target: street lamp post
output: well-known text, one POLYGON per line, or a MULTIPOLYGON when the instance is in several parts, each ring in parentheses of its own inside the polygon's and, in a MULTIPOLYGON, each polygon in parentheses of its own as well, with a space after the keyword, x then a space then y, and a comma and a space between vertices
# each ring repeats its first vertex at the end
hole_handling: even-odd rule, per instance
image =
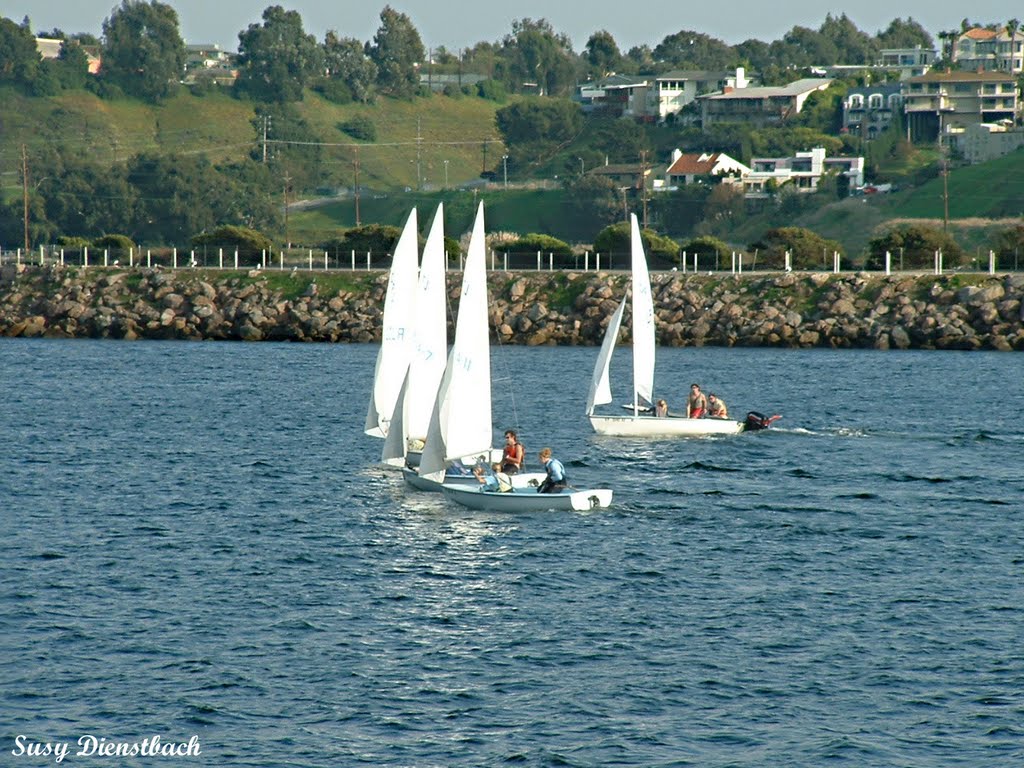
POLYGON ((506 154, 502 156, 503 164, 503 171, 504 187, 507 191, 507 163, 508 155, 506 154))
POLYGON ((445 182, 444 184, 446 190, 449 184, 448 179, 448 168, 449 160, 443 160, 444 168, 444 175, 445 182))
POLYGON ((580 173, 581 177, 586 174, 585 173, 585 166, 584 159, 581 157, 576 158, 580 161, 581 171, 580 173))

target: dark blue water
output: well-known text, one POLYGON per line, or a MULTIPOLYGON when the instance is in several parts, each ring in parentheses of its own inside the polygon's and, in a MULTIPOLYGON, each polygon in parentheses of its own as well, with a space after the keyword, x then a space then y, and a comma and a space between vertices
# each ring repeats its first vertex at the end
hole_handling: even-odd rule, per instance
POLYGON ((605 481, 617 494, 610 511, 512 516, 472 512, 403 488, 397 476, 374 467, 381 444, 361 434, 375 346, 1 340, 0 345, 0 713, 0 765, 48 765, 54 758, 19 753, 19 742, 71 742, 70 765, 349 766, 1018 766, 1024 763, 1024 367, 1016 354, 976 353, 661 349, 658 392, 679 405, 691 380, 723 396, 737 416, 751 408, 785 415, 773 431, 715 440, 644 442, 594 437, 581 413, 596 349, 495 349, 495 430, 518 425, 531 457, 545 444, 567 463, 577 484, 605 481), (201 756, 185 758, 74 756, 85 733, 116 743, 200 740, 201 756))

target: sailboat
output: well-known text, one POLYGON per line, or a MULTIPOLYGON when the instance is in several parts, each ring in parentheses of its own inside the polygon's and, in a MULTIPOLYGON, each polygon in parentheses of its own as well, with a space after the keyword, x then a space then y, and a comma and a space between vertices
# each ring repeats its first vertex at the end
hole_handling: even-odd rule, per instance
POLYGON ((596 406, 611 403, 610 366, 627 300, 621 302, 610 321, 596 362, 588 395, 586 413, 595 432, 602 435, 629 437, 653 437, 702 436, 739 433, 746 428, 746 423, 729 419, 704 418, 696 419, 673 416, 657 417, 652 413, 655 363, 655 329, 654 312, 648 268, 637 219, 634 213, 631 217, 631 271, 633 374, 633 400, 625 415, 600 415, 595 413, 596 406))
MULTIPOLYGON (((494 458, 491 446, 493 435, 491 394, 490 348, 487 300, 486 253, 483 208, 482 202, 477 210, 464 269, 454 340, 433 406, 418 470, 407 466, 403 471, 406 481, 418 489, 440 491, 442 483, 453 482, 480 484, 471 471, 474 462, 488 466, 494 458)), ((544 479, 544 473, 512 475, 513 486, 524 486, 544 479)))
POLYGON ((445 261, 443 223, 443 204, 439 204, 426 241, 411 308, 415 320, 412 324, 408 364, 402 389, 391 419, 391 429, 388 433, 382 453, 382 462, 398 467, 419 463, 420 452, 425 442, 431 413, 445 368, 448 348, 447 336, 445 261))
POLYGON ((376 359, 373 383, 364 429, 367 435, 386 439, 399 396, 405 374, 410 362, 412 330, 413 324, 416 320, 414 299, 418 278, 418 238, 416 208, 412 208, 395 249, 385 299, 381 345, 376 359))

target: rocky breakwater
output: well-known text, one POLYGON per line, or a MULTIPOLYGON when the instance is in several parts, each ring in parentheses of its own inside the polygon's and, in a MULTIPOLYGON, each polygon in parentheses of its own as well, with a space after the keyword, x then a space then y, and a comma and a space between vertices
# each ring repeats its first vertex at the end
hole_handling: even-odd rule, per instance
MULTIPOLYGON (((676 346, 758 346, 1024 350, 1023 275, 882 276, 877 274, 693 275, 661 273, 651 277, 660 344, 676 346)), ((381 273, 306 273, 80 269, 5 266, 0 271, 0 336, 377 342, 388 276, 381 273)), ((494 337, 504 343, 534 345, 599 345, 608 321, 630 282, 623 273, 493 273, 489 274, 490 314, 494 337)), ((457 307, 460 273, 448 274, 450 306, 457 307)))

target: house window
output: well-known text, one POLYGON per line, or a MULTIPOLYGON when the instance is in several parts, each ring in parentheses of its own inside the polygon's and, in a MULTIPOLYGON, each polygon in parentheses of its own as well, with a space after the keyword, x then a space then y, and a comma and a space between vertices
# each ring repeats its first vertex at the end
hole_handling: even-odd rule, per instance
POLYGON ((872 109, 877 109, 881 108, 882 104, 882 94, 872 94, 869 98, 869 107, 872 109))
POLYGON ((863 95, 859 94, 852 94, 849 98, 849 108, 854 109, 861 109, 863 106, 863 95))

